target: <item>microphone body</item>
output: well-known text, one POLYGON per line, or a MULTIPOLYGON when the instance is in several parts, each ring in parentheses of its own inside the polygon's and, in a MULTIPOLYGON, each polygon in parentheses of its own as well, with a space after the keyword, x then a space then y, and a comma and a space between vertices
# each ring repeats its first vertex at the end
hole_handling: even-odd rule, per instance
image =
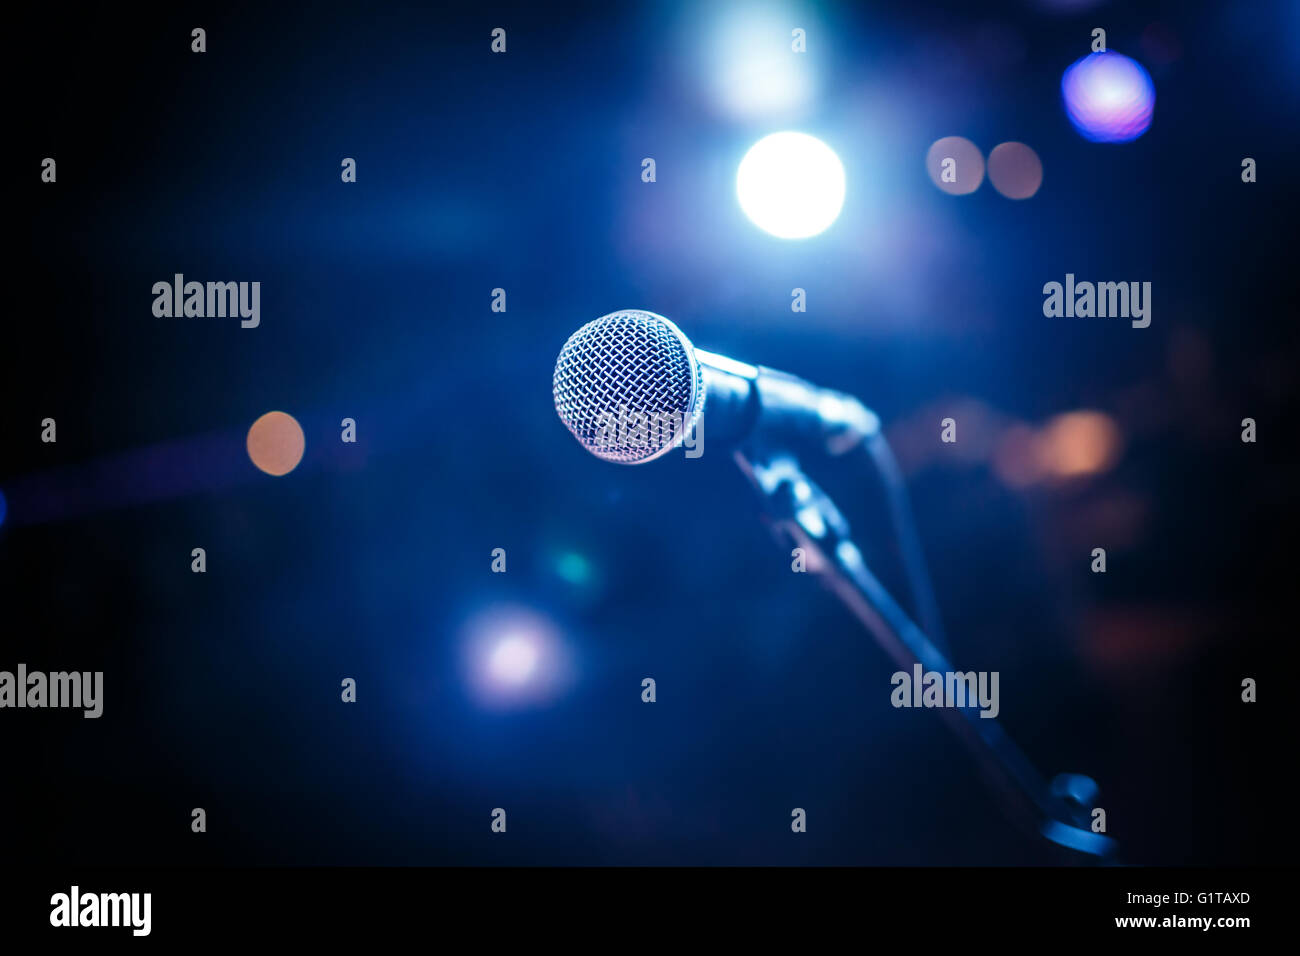
POLYGON ((795 376, 695 348, 675 324, 663 316, 640 310, 622 310, 585 324, 567 340, 557 359, 553 381, 554 404, 561 421, 590 453, 609 461, 635 465, 660 457, 691 433, 703 434, 710 446, 737 447, 751 442, 766 448, 817 449, 839 456, 880 434, 880 420, 851 395, 813 385, 795 376), (641 422, 676 422, 674 428, 611 428, 628 421, 629 415, 641 422))
POLYGON ((816 386, 798 377, 774 369, 738 362, 720 354, 694 349, 702 374, 706 398, 702 419, 708 442, 733 447, 751 440, 769 447, 815 448, 838 456, 856 447, 879 432, 880 419, 852 395, 816 386))

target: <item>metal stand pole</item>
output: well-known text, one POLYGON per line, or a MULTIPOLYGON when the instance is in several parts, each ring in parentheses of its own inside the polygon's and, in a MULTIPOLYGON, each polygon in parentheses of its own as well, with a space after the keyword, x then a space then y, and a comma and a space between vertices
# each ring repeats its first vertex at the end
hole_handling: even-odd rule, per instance
MULTIPOLYGON (((766 453, 752 449, 735 453, 738 464, 759 493, 774 534, 791 546, 805 549, 809 571, 821 574, 832 590, 869 631, 900 668, 910 671, 917 662, 926 670, 947 674, 955 668, 904 612, 866 566, 859 550, 851 539, 849 526, 831 499, 804 473, 795 458, 787 453, 766 453)), ((994 718, 982 717, 977 706, 939 708, 943 716, 969 749, 1015 819, 1056 844, 1096 858, 1113 857, 1115 841, 1088 828, 1090 802, 1097 789, 1090 779, 1079 775, 1061 775, 1049 786, 994 718)))

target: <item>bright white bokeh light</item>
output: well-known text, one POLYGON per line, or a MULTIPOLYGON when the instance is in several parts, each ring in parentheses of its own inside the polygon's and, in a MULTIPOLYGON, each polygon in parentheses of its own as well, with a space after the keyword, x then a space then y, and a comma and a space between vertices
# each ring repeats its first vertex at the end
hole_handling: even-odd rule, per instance
POLYGON ((538 659, 538 650, 528 639, 518 636, 508 636, 500 642, 491 655, 489 666, 494 678, 506 684, 517 685, 525 683, 535 670, 538 659))
POLYGON ((791 24, 806 25, 806 19, 777 4, 766 8, 749 3, 722 9, 707 28, 694 27, 703 42, 699 53, 708 73, 708 83, 715 105, 732 118, 743 120, 784 118, 790 120, 815 97, 816 86, 810 57, 791 50, 791 24))
POLYGON ((501 604, 482 609, 462 624, 461 649, 463 674, 467 691, 476 703, 489 710, 507 710, 545 706, 559 699, 574 683, 577 677, 573 648, 552 620, 535 609, 512 604, 501 604))
POLYGON ((674 62, 682 71, 683 92, 697 98, 718 117, 740 124, 764 123, 768 128, 799 125, 818 98, 823 72, 832 66, 838 30, 826 22, 816 3, 805 0, 710 0, 706 3, 659 5, 677 8, 671 16, 676 23, 673 39, 668 40, 674 62))
POLYGON ((845 173, 838 156, 821 140, 803 133, 788 131, 767 135, 751 147, 740 164, 737 176, 737 195, 741 207, 753 222, 768 233, 785 239, 801 239, 819 234, 831 225, 839 215, 845 198, 845 173))

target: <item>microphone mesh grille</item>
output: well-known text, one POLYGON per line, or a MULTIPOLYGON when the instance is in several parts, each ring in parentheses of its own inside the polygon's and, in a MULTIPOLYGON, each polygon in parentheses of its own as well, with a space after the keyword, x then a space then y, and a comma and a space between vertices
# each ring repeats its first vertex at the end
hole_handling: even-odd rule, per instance
POLYGON ((604 460, 630 464, 646 462, 668 451, 677 439, 679 428, 689 431, 702 409, 704 392, 700 370, 690 343, 671 321, 650 312, 627 310, 608 314, 581 327, 568 339, 557 358, 553 382, 554 403, 560 420, 587 450, 604 460), (644 415, 645 427, 638 426, 644 415))

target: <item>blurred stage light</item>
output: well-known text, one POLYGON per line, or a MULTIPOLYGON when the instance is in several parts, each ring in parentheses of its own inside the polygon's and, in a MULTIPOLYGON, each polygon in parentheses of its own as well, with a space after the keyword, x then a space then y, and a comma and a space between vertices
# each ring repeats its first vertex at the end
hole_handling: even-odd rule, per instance
POLYGON ((497 606, 475 616, 466 627, 463 641, 464 671, 471 695, 481 704, 493 709, 507 709, 544 704, 555 699, 571 684, 573 672, 569 650, 554 624, 541 614, 523 607, 497 606))
POLYGON ((573 586, 580 586, 588 583, 592 577, 590 564, 584 556, 576 552, 567 551, 558 556, 555 562, 555 572, 562 579, 573 586))
POLYGON ((518 686, 524 684, 532 674, 536 667, 538 659, 538 649, 526 636, 512 635, 504 638, 497 645, 491 656, 489 664, 493 679, 507 686, 518 686))
POLYGON ((1056 416, 1047 425, 1042 436, 1043 464, 1056 476, 1066 478, 1103 472, 1113 466, 1119 456, 1119 429, 1109 416, 1096 411, 1077 411, 1056 416))
POLYGON ((791 118, 814 98, 816 85, 809 55, 792 50, 792 28, 807 28, 811 21, 807 14, 776 5, 758 6, 751 4, 733 6, 720 12, 702 29, 692 24, 691 33, 698 39, 696 58, 702 69, 704 82, 717 109, 735 120, 791 118))
POLYGON ((1040 459, 1038 434, 1028 425, 1017 425, 1009 428, 1002 435, 993 457, 993 469, 1003 483, 1012 488, 1026 488, 1042 480, 1044 476, 1044 470, 1040 459))
POLYGON ((830 226, 839 215, 845 196, 845 173, 839 158, 824 142, 806 134, 787 131, 766 136, 751 147, 740 164, 737 176, 737 196, 742 209, 754 223, 767 232, 780 238, 799 239, 817 235, 830 226))
POLYGON ((250 428, 246 440, 247 451, 250 459, 257 468, 269 475, 283 476, 295 469, 302 459, 305 448, 305 437, 300 425, 292 416, 280 411, 271 411, 259 417, 250 428))
POLYGON ((1062 480, 1103 473, 1113 468, 1119 458, 1121 443, 1120 430, 1112 417, 1097 411, 1075 411, 1056 416, 1039 431, 1025 425, 1012 426, 1003 433, 994 456, 994 469, 1003 482, 1011 487, 1023 488, 1049 480, 1062 480))
POLYGON ((1008 142, 999 145, 992 150, 988 159, 988 176, 994 188, 1006 198, 1019 200, 1029 198, 1036 194, 1042 183, 1043 173, 1042 163, 1035 151, 1024 143, 1008 142))
POLYGON ((549 595, 557 601, 570 608, 589 606, 599 600, 604 590, 604 578, 599 563, 590 552, 576 546, 570 541, 562 541, 543 548, 541 565, 545 572, 544 584, 549 595))
POLYGON ((0 526, 3 526, 7 513, 7 502, 2 490, 0 490, 0 526))
POLYGON ((985 171, 985 164, 981 151, 972 141, 959 136, 950 136, 937 139, 929 149, 926 159, 926 168, 934 184, 943 191, 955 195, 962 195, 974 192, 982 183, 985 171), (945 173, 950 181, 945 182, 945 173))
POLYGON ((1154 85, 1145 69, 1134 60, 1120 53, 1109 51, 1104 53, 1092 53, 1078 60, 1065 70, 1061 83, 1062 96, 1068 118, 1083 137, 1095 142, 1129 142, 1141 136, 1151 123, 1155 99, 1154 85))

